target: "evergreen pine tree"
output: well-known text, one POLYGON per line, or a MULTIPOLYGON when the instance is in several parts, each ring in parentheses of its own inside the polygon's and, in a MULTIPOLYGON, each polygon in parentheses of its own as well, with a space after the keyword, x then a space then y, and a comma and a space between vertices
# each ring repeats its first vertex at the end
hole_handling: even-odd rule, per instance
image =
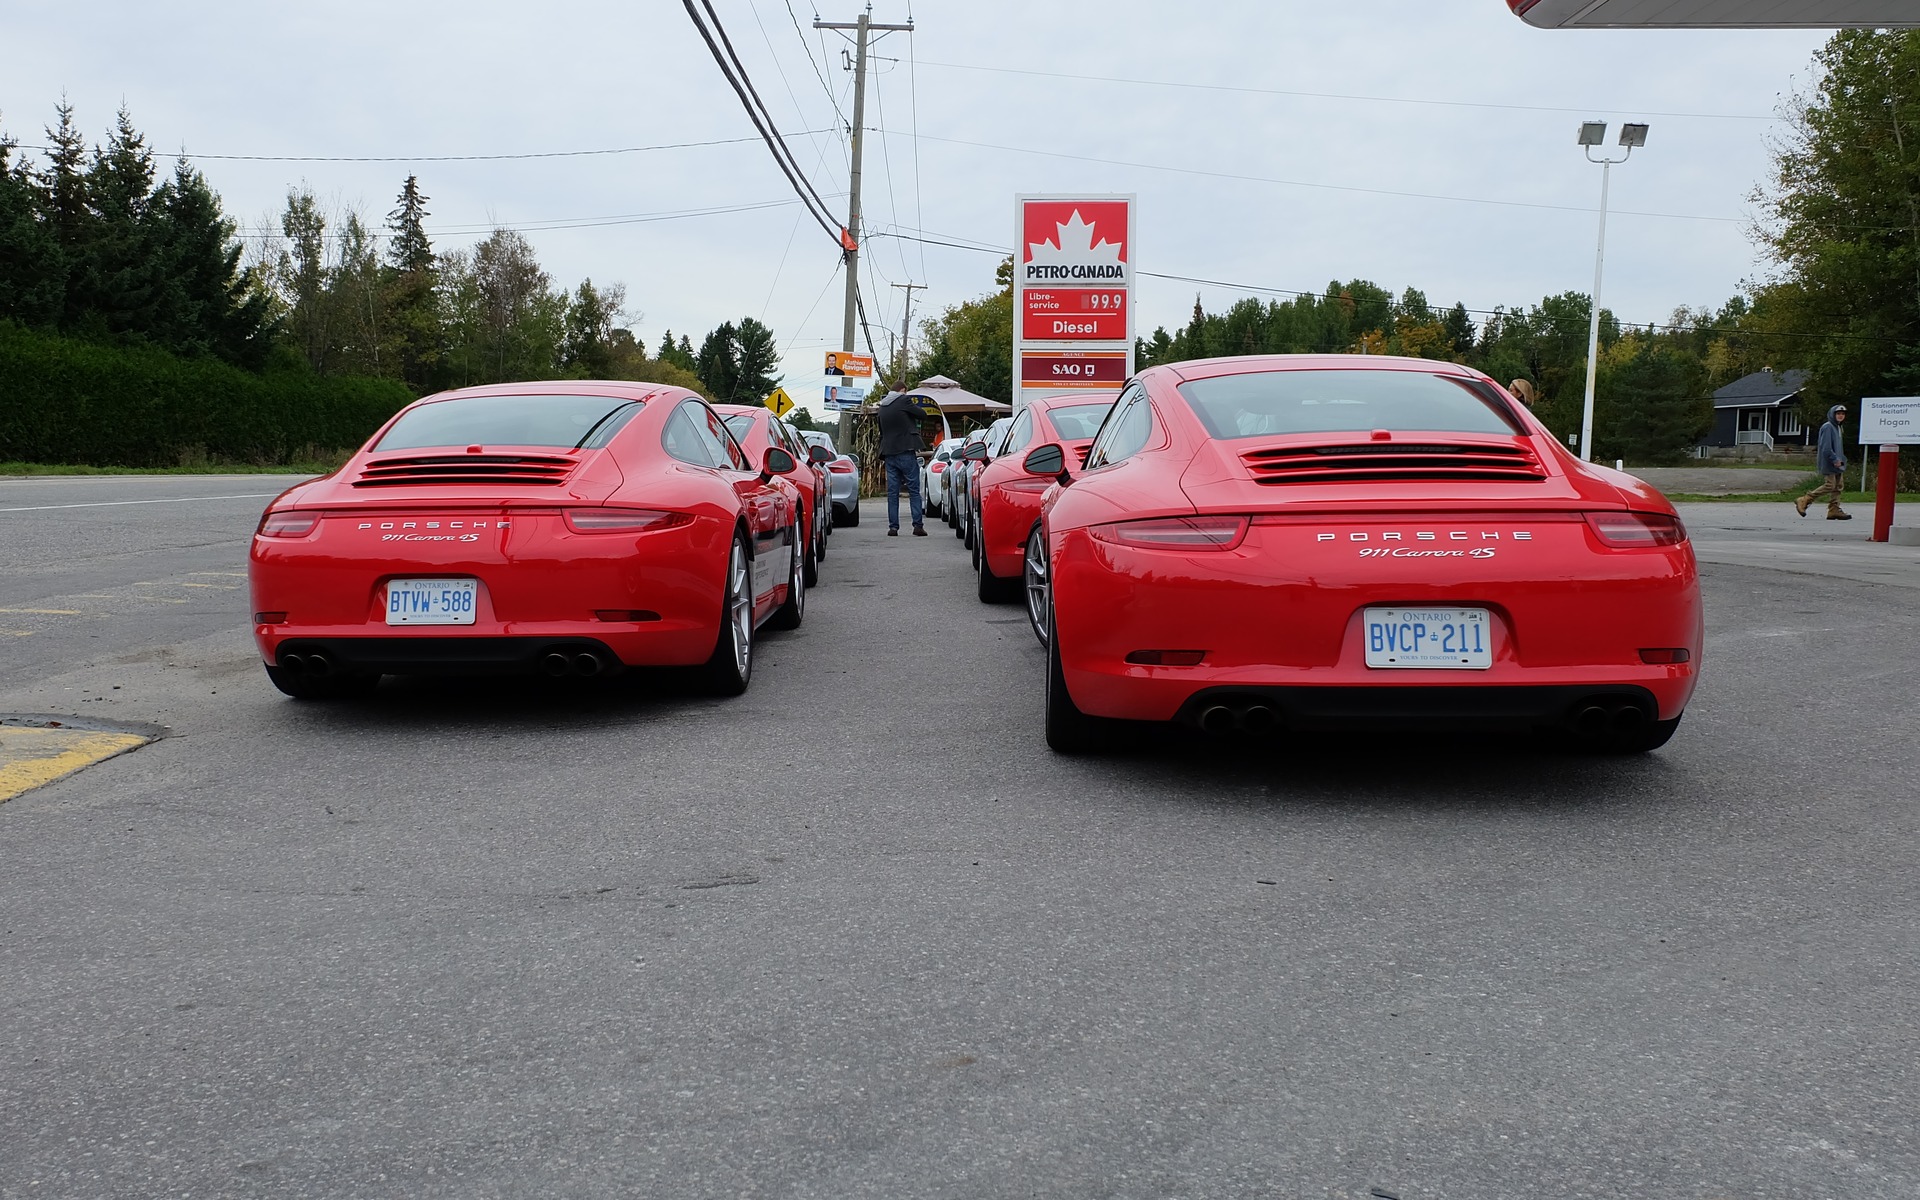
POLYGON ((735 338, 738 375, 736 390, 740 403, 758 404, 780 384, 779 355, 775 338, 770 329, 753 317, 743 317, 738 325, 735 338))
POLYGON ((51 326, 59 319, 64 291, 63 259, 57 244, 42 222, 32 176, 23 165, 11 162, 15 141, 0 136, 0 318, 31 326, 51 326))
POLYGON ((409 175, 386 224, 391 233, 387 254, 389 322, 401 377, 417 391, 428 391, 440 353, 441 334, 436 301, 435 256, 424 226, 426 196, 421 192, 417 176, 409 175))
POLYGON ((274 336, 266 295, 247 278, 240 265, 242 251, 234 223, 224 216, 218 198, 201 174, 183 157, 178 161, 172 178, 156 192, 152 212, 161 271, 167 285, 163 304, 149 335, 163 346, 182 353, 209 353, 229 362, 255 370, 265 362, 274 336))
POLYGON ((153 155, 122 106, 105 146, 95 150, 85 178, 87 200, 94 218, 85 256, 80 297, 87 310, 83 319, 86 327, 119 335, 147 336, 160 322, 168 287, 151 217, 155 174, 153 155))
POLYGON ((695 370, 703 385, 717 403, 737 403, 740 379, 738 341, 736 328, 729 321, 711 331, 704 341, 697 356, 695 370))
POLYGON ((35 176, 43 221, 59 252, 57 267, 61 293, 58 326, 68 329, 79 324, 84 312, 85 264, 94 218, 87 201, 85 166, 86 143, 73 122, 73 107, 63 100, 57 107, 58 124, 45 130, 50 143, 45 167, 35 176))

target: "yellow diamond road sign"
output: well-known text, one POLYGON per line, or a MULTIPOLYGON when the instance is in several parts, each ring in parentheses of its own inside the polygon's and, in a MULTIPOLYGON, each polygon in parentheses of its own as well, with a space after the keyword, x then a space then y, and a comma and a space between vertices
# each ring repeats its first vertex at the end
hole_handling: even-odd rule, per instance
POLYGON ((777 388, 763 400, 764 405, 777 416, 783 417, 795 407, 794 402, 783 388, 777 388))

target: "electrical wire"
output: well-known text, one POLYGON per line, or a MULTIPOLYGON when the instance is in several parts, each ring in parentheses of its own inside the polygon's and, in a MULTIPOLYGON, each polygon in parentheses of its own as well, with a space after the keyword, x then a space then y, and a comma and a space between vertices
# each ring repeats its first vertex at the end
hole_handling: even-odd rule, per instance
MULTIPOLYGON (((205 154, 178 152, 148 151, 155 157, 163 158, 212 161, 307 162, 315 163, 503 161, 619 155, 677 149, 748 143, 762 139, 745 137, 689 142, 596 149, 495 154, 435 155, 343 156, 232 154, 205 154)), ((810 136, 834 131, 830 129, 804 130, 794 136, 810 136)), ((50 151, 54 147, 16 144, 19 149, 50 151)))
MULTIPOLYGON (((815 220, 836 243, 840 245, 844 231, 838 227, 827 207, 795 164, 790 162, 791 154, 769 119, 756 109, 757 95, 749 98, 750 84, 743 86, 707 26, 702 20, 693 0, 682 0, 687 12, 725 77, 746 110, 750 120, 773 155, 777 164, 815 220)), ((711 5, 701 1, 711 14, 711 5)))
POLYGON ((777 154, 783 155, 822 212, 826 214, 831 222, 831 213, 800 167, 798 161, 774 126, 771 114, 760 97, 717 15, 710 0, 699 0, 711 23, 713 32, 717 34, 742 83, 751 97, 753 105, 765 119, 766 127, 772 134, 772 141, 777 147, 777 154))
MULTIPOLYGON (((1597 210, 1583 206, 1406 191, 1324 183, 1113 159, 1055 151, 980 142, 922 134, 927 140, 976 148, 1056 158, 1102 165, 1310 189, 1391 197, 1590 214, 1597 210)), ((1720 223, 1745 223, 1748 218, 1649 212, 1614 208, 1613 214, 1668 219, 1706 221, 1720 223)))
MULTIPOLYGON (((1837 339, 1892 343, 1900 339, 1870 335, 1837 333, 1798 333, 1621 321, 1616 317, 1616 322, 1622 330, 1648 330, 1755 338, 1837 339)), ((1314 290, 1289 289, 1173 273, 1136 269, 1135 273, 1141 276, 1245 292, 1327 300, 1337 298, 1337 294, 1314 290)), ((965 239, 953 240, 954 234, 943 237, 923 237, 907 233, 870 231, 868 237, 899 238, 930 245, 1005 256, 1013 252, 1007 247, 965 239)), ((1471 315, 1490 317, 1526 316, 1517 309, 1479 309, 1460 306, 1471 315)), ((1400 303, 1389 297, 1386 303, 1389 311, 1396 314, 1402 311, 1400 303)), ((1562 325, 1569 323, 1566 318, 1545 317, 1551 324, 1562 325)), ((1577 322, 1583 329, 1588 323, 1583 317, 1577 322)))
POLYGON ((1758 121, 1776 122, 1788 119, 1777 115, 1643 111, 1604 107, 1582 108, 1371 95, 1330 93, 1155 79, 1111 77, 988 65, 929 61, 926 65, 935 68, 1020 75, 1079 81, 1342 101, 1564 114, 1617 115, 1644 117, 1758 121))

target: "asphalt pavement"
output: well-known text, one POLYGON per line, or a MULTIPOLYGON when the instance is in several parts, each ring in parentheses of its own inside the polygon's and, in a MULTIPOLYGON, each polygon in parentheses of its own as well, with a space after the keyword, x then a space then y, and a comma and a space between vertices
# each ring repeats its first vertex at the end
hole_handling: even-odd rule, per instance
POLYGON ((1018 609, 979 605, 957 540, 886 538, 877 507, 834 537, 802 629, 763 638, 751 692, 731 702, 689 696, 652 677, 570 687, 392 682, 360 706, 291 703, 264 680, 245 627, 245 540, 274 480, 0 481, 0 711, 162 725, 170 735, 0 805, 0 1196, 1293 1197, 1687 1197, 1705 1200, 1920 1195, 1920 904, 1914 605, 1910 586, 1856 577, 1897 549, 1686 513, 1702 555, 1711 624, 1702 686, 1674 742, 1640 759, 1571 757, 1518 739, 1369 737, 1241 744, 1149 735, 1102 759, 1055 758, 1040 739, 1042 659, 1018 609), (1799 561, 1742 541, 1800 547, 1799 561))

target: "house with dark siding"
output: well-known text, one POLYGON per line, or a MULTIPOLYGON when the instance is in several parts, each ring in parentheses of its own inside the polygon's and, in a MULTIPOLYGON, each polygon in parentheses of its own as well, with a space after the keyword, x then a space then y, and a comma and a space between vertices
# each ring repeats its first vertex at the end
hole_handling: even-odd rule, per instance
POLYGON ((1706 448, 1729 448, 1749 452, 1792 451, 1811 447, 1815 430, 1802 419, 1798 405, 1809 371, 1794 369, 1778 372, 1763 370, 1746 375, 1713 392, 1714 421, 1711 429, 1697 444, 1706 448))

